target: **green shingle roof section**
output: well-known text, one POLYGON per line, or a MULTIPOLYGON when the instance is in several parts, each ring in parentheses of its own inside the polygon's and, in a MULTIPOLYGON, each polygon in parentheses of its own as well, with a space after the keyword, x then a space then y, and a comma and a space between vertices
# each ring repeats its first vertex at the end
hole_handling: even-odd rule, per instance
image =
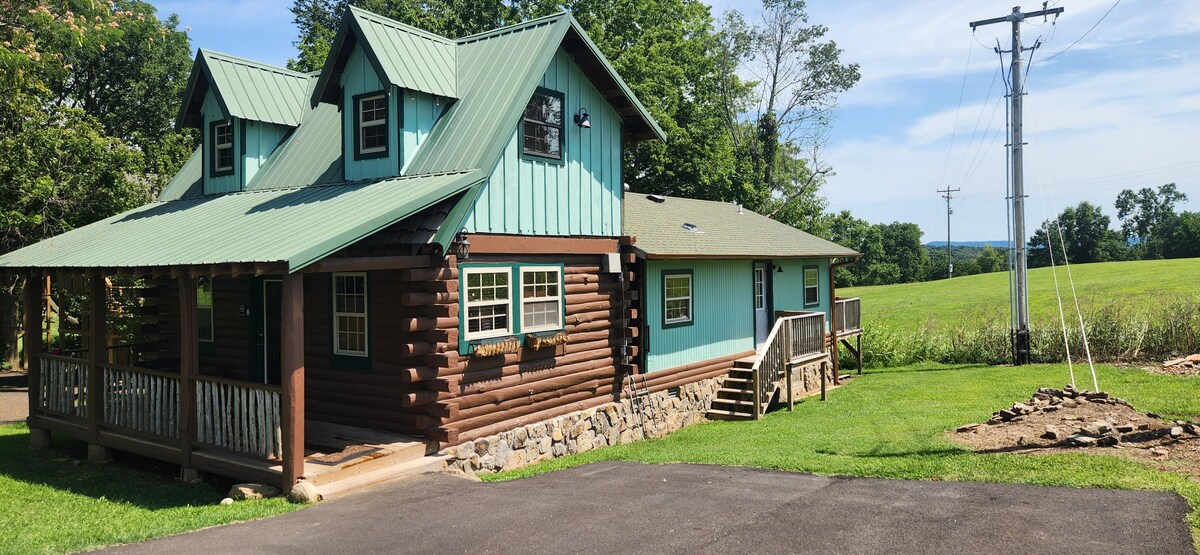
POLYGON ((199 111, 208 87, 214 87, 223 113, 227 118, 236 118, 295 127, 299 124, 308 106, 309 77, 301 73, 202 49, 198 53, 190 75, 177 125, 183 127, 199 125, 199 111))
POLYGON ((857 257, 857 252, 730 203, 671 197, 659 197, 663 202, 652 200, 648 195, 627 193, 623 201, 623 234, 636 237, 635 248, 651 258, 816 258, 857 257), (685 224, 696 226, 694 231, 685 228, 685 224))
POLYGON ((367 183, 267 190, 152 203, 1 256, 0 268, 140 268, 258 262, 287 264, 289 272, 295 272, 363 238, 470 187, 485 177, 479 172, 462 172, 411 177, 403 177, 367 183))
POLYGON ((342 182, 344 177, 342 151, 342 118, 337 106, 323 103, 309 111, 298 128, 288 134, 246 186, 246 190, 257 190, 330 184, 342 182))

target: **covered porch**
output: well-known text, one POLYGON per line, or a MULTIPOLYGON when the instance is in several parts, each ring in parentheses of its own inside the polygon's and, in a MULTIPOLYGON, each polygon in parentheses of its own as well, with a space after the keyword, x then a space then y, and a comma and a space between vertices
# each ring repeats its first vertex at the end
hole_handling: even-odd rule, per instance
MULTIPOLYGON (((81 348, 47 352, 43 333, 26 333, 25 348, 29 378, 29 425, 34 448, 47 446, 52 432, 87 441, 89 460, 107 460, 114 449, 179 464, 183 480, 197 479, 204 472, 276 485, 287 491, 301 479, 315 484, 325 496, 371 474, 400 472, 433 462, 425 457, 437 447, 428 441, 401 434, 305 418, 305 273, 290 273, 271 265, 229 265, 203 269, 186 268, 158 269, 146 274, 134 269, 124 274, 164 285, 174 298, 156 298, 142 319, 158 331, 147 340, 130 343, 114 332, 110 288, 104 271, 52 274, 80 287, 81 348), (212 325, 211 317, 201 317, 197 284, 220 280, 238 287, 270 278, 270 291, 253 310, 263 313, 255 321, 260 332, 241 330, 242 337, 260 336, 260 344, 223 351, 206 348, 199 328, 212 325), (248 357, 262 362, 236 365, 248 357)), ((43 330, 49 289, 42 273, 28 273, 23 304, 24 330, 43 330)))

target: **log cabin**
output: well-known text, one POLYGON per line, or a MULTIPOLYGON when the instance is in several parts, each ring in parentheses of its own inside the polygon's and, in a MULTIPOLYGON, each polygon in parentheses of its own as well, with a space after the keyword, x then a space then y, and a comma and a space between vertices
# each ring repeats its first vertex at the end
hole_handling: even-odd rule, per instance
POLYGON ((662 129, 568 12, 462 38, 449 39, 349 6, 322 70, 309 75, 201 49, 196 56, 176 125, 198 129, 202 142, 154 202, 1 256, 0 269, 25 276, 24 329, 46 329, 49 296, 69 291, 82 298, 86 347, 72 352, 50 350, 41 333, 26 333, 31 442, 41 448, 53 432, 85 440, 92 459, 106 459, 114 448, 179 464, 186 480, 205 472, 290 486, 306 480, 328 495, 360 484, 450 464, 468 471, 496 470, 665 431, 704 416, 757 417, 797 364, 829 363, 838 332, 858 329, 855 303, 852 328, 826 325, 838 308, 828 277, 833 259, 852 259, 857 254, 728 204, 674 199, 652 200, 623 192, 621 149, 638 141, 666 139, 662 129), (139 283, 137 329, 114 341, 111 276, 139 283), (735 373, 764 376, 738 394, 720 386, 735 373), (679 243, 678 219, 701 227, 681 233, 720 241, 679 243), (775 238, 746 251, 739 241, 765 233, 775 238), (707 388, 683 404, 678 390, 701 383, 707 388), (717 236, 716 216, 730 230, 746 224, 740 236, 717 236), (680 210, 657 226, 663 208, 680 210), (759 409, 743 412, 744 396, 759 409))

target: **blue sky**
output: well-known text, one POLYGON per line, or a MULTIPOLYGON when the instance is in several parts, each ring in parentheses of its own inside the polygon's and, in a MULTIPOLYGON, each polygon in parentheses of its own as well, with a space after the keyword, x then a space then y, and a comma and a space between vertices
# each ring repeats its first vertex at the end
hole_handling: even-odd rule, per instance
MULTIPOLYGON (((843 59, 861 64, 863 80, 843 98, 827 145, 819 156, 837 172, 823 189, 832 210, 846 209, 871 222, 910 221, 922 226, 925 241, 945 240, 945 203, 935 191, 948 187, 962 189, 954 201, 954 240, 997 240, 1006 237, 1003 82, 996 78, 1001 64, 990 46, 1010 43, 1008 25, 991 25, 972 34, 967 22, 1006 15, 1015 3, 1011 0, 939 1, 930 0, 886 1, 809 0, 810 21, 830 27, 830 35, 844 50, 843 59)), ((1062 0, 1050 3, 1067 9, 1055 25, 1024 25, 1026 45, 1040 36, 1044 42, 1029 73, 1026 102, 1026 184, 1028 227, 1084 199, 1100 205, 1115 220, 1113 201, 1120 190, 1174 182, 1193 199, 1182 208, 1200 211, 1200 3, 1193 0, 1123 0, 1088 36, 1051 61, 1040 61, 1070 46, 1113 7, 1115 0, 1062 0)), ((282 66, 294 53, 295 30, 287 1, 188 0, 156 3, 161 14, 178 13, 184 26, 191 26, 192 45, 282 66)), ((713 14, 736 8, 753 21, 757 2, 717 0, 713 14)), ((1025 10, 1040 9, 1040 2, 1029 2, 1025 10)))

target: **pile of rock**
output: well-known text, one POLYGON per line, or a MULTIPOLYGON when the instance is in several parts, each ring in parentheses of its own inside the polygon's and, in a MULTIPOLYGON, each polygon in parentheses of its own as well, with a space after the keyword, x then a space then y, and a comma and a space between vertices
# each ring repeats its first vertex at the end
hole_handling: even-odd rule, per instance
POLYGON ((1189 356, 1165 361, 1162 366, 1162 371, 1166 373, 1190 375, 1200 374, 1200 354, 1194 354, 1189 356))
POLYGON ((1077 407, 1082 403, 1097 403, 1113 405, 1118 405, 1133 408, 1128 402, 1101 392, 1078 391, 1073 386, 1067 385, 1063 389, 1045 388, 1040 388, 1027 403, 1014 403, 1010 408, 997 411, 986 423, 990 425, 1000 424, 1006 422, 1019 422, 1023 420, 1029 415, 1039 412, 1050 412, 1077 407))

